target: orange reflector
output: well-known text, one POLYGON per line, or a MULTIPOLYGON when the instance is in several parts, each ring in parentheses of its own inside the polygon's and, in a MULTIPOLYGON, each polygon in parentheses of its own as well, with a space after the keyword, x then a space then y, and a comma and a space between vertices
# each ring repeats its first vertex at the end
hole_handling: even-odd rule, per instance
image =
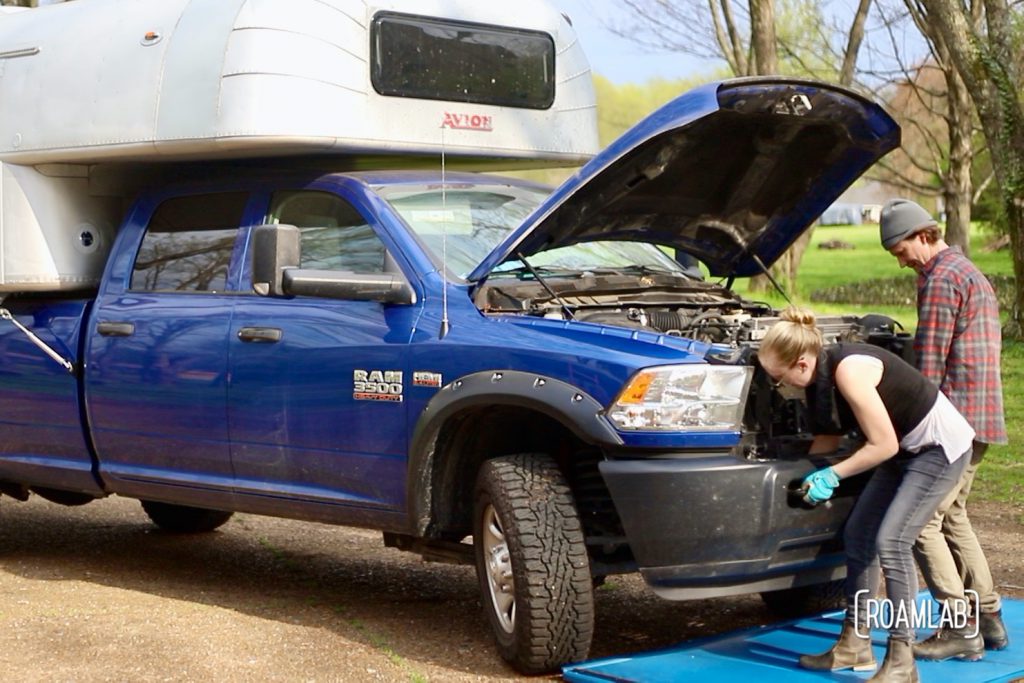
POLYGON ((649 388, 655 377, 655 373, 645 372, 641 372, 636 375, 622 392, 617 402, 620 404, 641 404, 649 388))

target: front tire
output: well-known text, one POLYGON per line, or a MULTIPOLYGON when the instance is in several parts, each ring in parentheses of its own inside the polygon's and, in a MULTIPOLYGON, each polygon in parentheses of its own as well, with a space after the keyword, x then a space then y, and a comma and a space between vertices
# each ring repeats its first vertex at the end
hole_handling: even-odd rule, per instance
POLYGON ((557 670, 560 666, 587 658, 594 628, 593 589, 583 531, 568 484, 552 459, 544 454, 524 454, 491 459, 482 466, 477 479, 474 516, 474 546, 483 606, 502 657, 521 673, 534 674, 557 670))
POLYGON ((233 516, 232 512, 207 509, 152 501, 142 500, 141 504, 143 509, 153 523, 163 530, 176 533, 203 533, 212 531, 226 523, 233 516))

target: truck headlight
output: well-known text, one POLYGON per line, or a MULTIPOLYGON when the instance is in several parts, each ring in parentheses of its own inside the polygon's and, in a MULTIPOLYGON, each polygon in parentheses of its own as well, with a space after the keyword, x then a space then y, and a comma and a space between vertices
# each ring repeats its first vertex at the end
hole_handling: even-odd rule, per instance
POLYGON ((608 417, 620 431, 736 431, 740 429, 744 407, 752 375, 752 368, 748 366, 692 364, 646 368, 634 375, 607 412, 608 417))

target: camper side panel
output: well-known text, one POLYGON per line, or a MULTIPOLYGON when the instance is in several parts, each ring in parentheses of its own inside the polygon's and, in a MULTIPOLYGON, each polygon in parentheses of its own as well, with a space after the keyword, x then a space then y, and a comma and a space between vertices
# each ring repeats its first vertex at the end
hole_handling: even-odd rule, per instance
MULTIPOLYGON (((514 161, 516 165, 579 164, 598 151, 595 98, 588 65, 571 26, 547 0, 521 0, 512 14, 505 5, 457 0, 218 0, 214 3, 183 0, 94 0, 56 4, 0 17, 0 160, 21 164, 223 159, 262 156, 326 154, 348 157, 438 156, 443 146, 453 157, 514 161), (550 105, 521 107, 454 96, 435 99, 418 93, 377 92, 372 81, 375 20, 382 12, 440 22, 443 31, 424 30, 424 36, 451 35, 451 52, 488 49, 473 30, 550 36, 550 56, 544 56, 545 78, 555 83, 550 105)), ((438 54, 430 69, 419 69, 413 58, 399 49, 396 63, 415 73, 430 73, 454 84, 471 72, 477 82, 510 61, 494 57, 513 42, 493 47, 490 65, 438 54)))
POLYGON ((94 287, 99 283, 118 219, 119 200, 109 197, 90 196, 87 169, 83 166, 60 166, 45 169, 49 175, 34 168, 0 162, 0 292, 70 290, 94 287))

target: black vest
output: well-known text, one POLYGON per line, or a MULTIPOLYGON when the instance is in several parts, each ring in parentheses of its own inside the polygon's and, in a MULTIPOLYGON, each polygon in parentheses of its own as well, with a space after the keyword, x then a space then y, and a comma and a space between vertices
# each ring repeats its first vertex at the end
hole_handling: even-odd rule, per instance
POLYGON ((806 388, 811 432, 817 434, 844 434, 859 426, 848 403, 835 386, 835 368, 844 359, 852 355, 865 355, 879 359, 883 365, 883 374, 877 389, 892 423, 898 440, 902 439, 920 423, 931 409, 937 399, 938 387, 929 381, 916 369, 894 354, 878 346, 858 343, 837 343, 823 348, 818 356, 815 380, 806 388))

